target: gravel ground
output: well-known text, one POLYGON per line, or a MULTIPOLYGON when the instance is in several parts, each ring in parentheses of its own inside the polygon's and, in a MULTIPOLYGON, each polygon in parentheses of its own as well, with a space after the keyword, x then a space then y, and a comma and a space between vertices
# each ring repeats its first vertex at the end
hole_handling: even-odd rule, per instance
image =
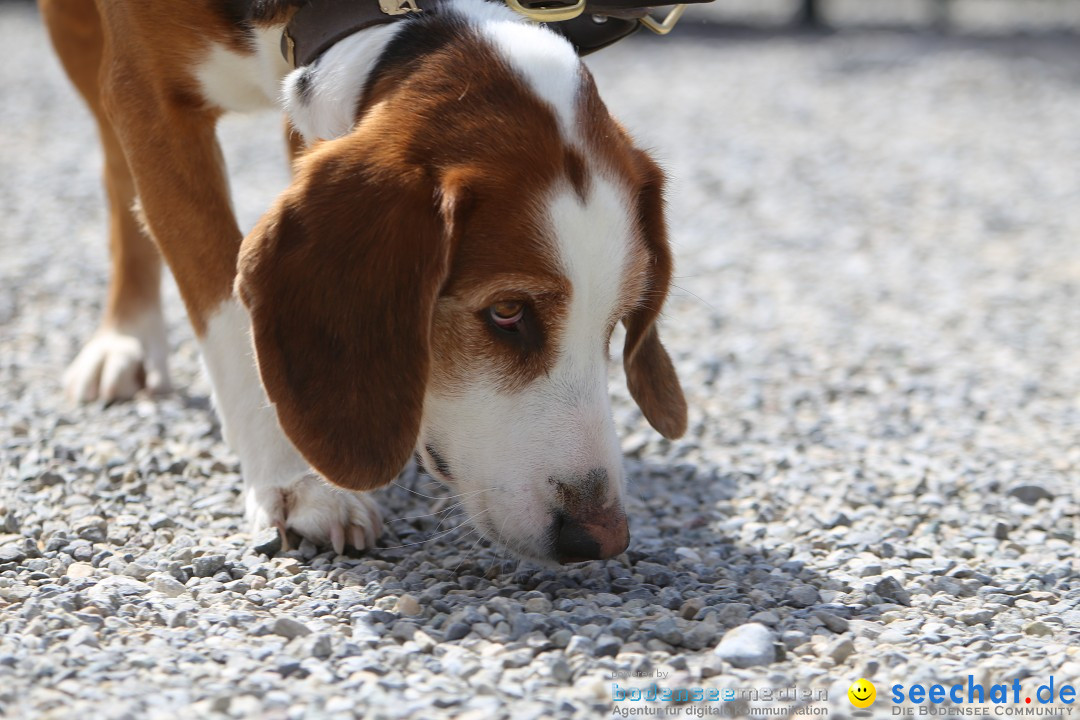
MULTIPOLYGON (((94 130, 49 52, 32 7, 2 5, 6 58, 0 69, 5 124, 0 136, 0 715, 23 718, 322 717, 508 718, 601 717, 612 714, 612 685, 735 689, 794 686, 831 693, 811 707, 841 718, 853 711, 843 692, 859 676, 877 682, 881 717, 892 683, 1046 681, 1080 678, 1077 478, 1080 456, 1080 45, 858 33, 815 38, 714 36, 691 29, 665 41, 636 39, 589 60, 609 104, 672 171, 671 214, 680 275, 664 326, 692 407, 688 438, 669 444, 645 426, 614 369, 612 387, 630 475, 631 547, 617 560, 539 570, 488 547, 426 497, 448 494, 411 468, 379 496, 389 519, 382 547, 361 557, 334 557, 309 546, 272 558, 272 541, 243 534, 237 463, 223 444, 175 289, 168 290, 175 394, 162 400, 72 409, 61 402, 59 376, 96 324, 107 272, 94 130)), ((223 128, 241 220, 249 225, 286 180, 275 116, 230 119, 223 128)), ((719 703, 678 706, 689 717, 719 703)), ((754 701, 722 706, 749 713, 754 701)))

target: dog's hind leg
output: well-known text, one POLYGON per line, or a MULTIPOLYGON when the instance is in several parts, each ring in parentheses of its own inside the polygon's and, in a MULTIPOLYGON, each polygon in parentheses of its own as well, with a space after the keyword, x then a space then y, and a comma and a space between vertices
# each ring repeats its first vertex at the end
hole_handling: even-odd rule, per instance
POLYGON ((102 105, 99 81, 104 39, 100 18, 93 0, 39 0, 42 15, 57 53, 71 81, 87 103, 96 120, 104 153, 104 183, 107 196, 109 220, 109 243, 112 267, 108 293, 100 326, 65 373, 65 390, 72 399, 79 401, 101 400, 107 402, 128 399, 143 387, 156 392, 168 390, 167 343, 160 298, 161 259, 153 242, 143 231, 134 209, 136 194, 133 179, 120 144, 102 105))

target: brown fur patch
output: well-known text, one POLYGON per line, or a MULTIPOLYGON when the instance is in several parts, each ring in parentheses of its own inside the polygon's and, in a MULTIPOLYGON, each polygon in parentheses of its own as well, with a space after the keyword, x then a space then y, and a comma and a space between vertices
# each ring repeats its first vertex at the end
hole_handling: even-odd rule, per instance
MULTIPOLYGON (((87 23, 101 23, 94 49, 82 48, 83 68, 95 70, 90 102, 102 125, 108 158, 113 134, 130 173, 125 182, 133 181, 145 213, 148 228, 175 276, 195 331, 202 336, 209 315, 230 295, 241 236, 230 206, 223 165, 214 130, 219 111, 205 106, 193 74, 195 63, 213 42, 239 52, 249 51, 247 29, 236 24, 222 6, 208 0, 179 3, 160 1, 95 3, 91 0, 42 0, 46 17, 83 8, 87 23), (94 64, 92 52, 100 52, 100 63, 94 64)), ((138 266, 156 293, 155 259, 143 250, 148 245, 138 231, 124 233, 123 247, 138 248, 138 266)), ((80 42, 78 32, 65 32, 53 38, 62 57, 71 43, 80 42)), ((127 272, 118 264, 133 253, 113 254, 114 276, 127 272)), ((127 172, 109 170, 109 177, 124 183, 127 172)), ((146 291, 121 304, 145 303, 146 291)))

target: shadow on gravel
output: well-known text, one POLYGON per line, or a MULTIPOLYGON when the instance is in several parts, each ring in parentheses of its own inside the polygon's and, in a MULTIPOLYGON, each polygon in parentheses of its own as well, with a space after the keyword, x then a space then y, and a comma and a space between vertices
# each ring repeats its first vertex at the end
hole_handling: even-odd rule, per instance
MULTIPOLYGON (((732 517, 729 505, 737 484, 754 481, 743 474, 700 473, 694 465, 661 466, 629 459, 628 511, 631 516, 631 544, 627 552, 611 561, 547 568, 520 561, 480 539, 453 504, 438 512, 424 509, 449 492, 411 465, 380 499, 386 512, 387 526, 379 549, 349 560, 326 554, 307 560, 333 572, 345 595, 355 600, 354 628, 361 634, 390 634, 406 640, 419 628, 437 641, 457 641, 471 634, 504 646, 539 644, 565 648, 572 642, 584 645, 598 658, 626 651, 659 651, 674 655, 713 648, 729 628, 752 621, 771 626, 778 634, 790 625, 824 627, 833 633, 846 631, 848 619, 861 609, 822 602, 821 591, 829 587, 828 580, 791 559, 794 547, 780 552, 734 542, 723 530, 732 517), (400 607, 378 598, 397 598, 407 593, 417 600, 422 617, 412 617, 400 607)), ((785 639, 792 648, 810 637, 788 634, 785 639)))

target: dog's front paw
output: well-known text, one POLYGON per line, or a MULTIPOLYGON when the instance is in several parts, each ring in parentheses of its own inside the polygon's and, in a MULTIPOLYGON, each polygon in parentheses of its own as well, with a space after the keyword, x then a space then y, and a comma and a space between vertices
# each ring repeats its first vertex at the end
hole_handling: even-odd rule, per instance
POLYGON ((253 532, 268 527, 277 527, 287 550, 286 530, 292 530, 320 547, 331 547, 339 554, 343 553, 347 544, 361 550, 373 547, 381 530, 382 520, 378 506, 369 494, 349 491, 334 487, 315 474, 304 476, 291 485, 275 487, 248 487, 246 491, 246 511, 253 532))
POLYGON ((70 400, 77 402, 90 402, 101 399, 105 403, 130 399, 143 387, 154 393, 166 392, 169 388, 166 333, 163 318, 158 313, 149 313, 142 320, 119 327, 99 329, 81 351, 66 371, 64 377, 65 393, 70 400))

